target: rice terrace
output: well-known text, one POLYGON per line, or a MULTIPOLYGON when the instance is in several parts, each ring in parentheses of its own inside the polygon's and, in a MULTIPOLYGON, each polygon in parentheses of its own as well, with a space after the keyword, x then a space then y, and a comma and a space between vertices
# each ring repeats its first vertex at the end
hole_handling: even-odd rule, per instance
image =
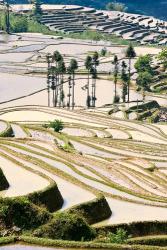
POLYGON ((11 2, 0 0, 0 250, 26 250, 79 249, 146 250, 156 250, 167 249, 167 46, 167 21, 136 12, 131 14, 125 4, 114 1, 108 3, 105 10, 96 9, 91 6, 80 6, 74 1, 74 5, 67 5, 62 1, 42 4, 39 0, 25 3, 20 1, 11 2))

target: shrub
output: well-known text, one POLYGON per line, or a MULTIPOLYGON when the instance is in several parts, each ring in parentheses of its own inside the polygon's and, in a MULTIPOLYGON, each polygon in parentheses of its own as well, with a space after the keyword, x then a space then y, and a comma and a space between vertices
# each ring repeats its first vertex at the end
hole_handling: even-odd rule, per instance
POLYGON ((89 226, 83 218, 76 214, 71 214, 67 212, 62 212, 64 213, 58 213, 56 214, 54 219, 52 220, 47 224, 43 226, 42 226, 34 232, 34 236, 48 238, 54 239, 71 240, 77 241, 86 240, 90 240, 94 238, 95 237, 95 233, 93 229, 89 226))
POLYGON ((53 128, 55 132, 59 132, 63 130, 64 126, 63 122, 60 120, 56 120, 49 122, 49 123, 48 127, 53 128))
POLYGON ((9 184, 4 174, 3 173, 3 172, 0 167, 0 191, 7 189, 9 186, 9 184))
POLYGON ((100 55, 104 57, 104 55, 105 57, 107 53, 107 49, 106 48, 102 48, 100 52, 100 55))
POLYGON ((110 2, 106 5, 106 9, 111 11, 112 10, 116 11, 125 12, 127 9, 126 5, 120 2, 110 2))
POLYGON ((126 230, 122 229, 123 228, 118 228, 116 232, 117 233, 108 233, 106 241, 109 243, 111 243, 122 244, 127 242, 127 240, 129 237, 126 230))
POLYGON ((14 225, 22 229, 26 229, 35 228, 45 223, 51 218, 51 216, 44 208, 40 208, 37 206, 31 203, 28 199, 21 197, 19 198, 13 198, 15 199, 8 198, 2 199, 4 198, 0 198, 0 227, 2 224, 4 228, 6 227, 10 228, 14 225))

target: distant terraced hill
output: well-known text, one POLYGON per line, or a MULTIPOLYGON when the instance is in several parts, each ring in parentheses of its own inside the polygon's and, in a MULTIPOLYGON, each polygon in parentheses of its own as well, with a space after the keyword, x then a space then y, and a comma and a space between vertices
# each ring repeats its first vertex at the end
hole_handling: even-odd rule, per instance
MULTIPOLYGON (((155 17, 167 20, 167 11, 166 13, 167 5, 167 0, 146 0, 148 1, 142 0, 133 0, 135 1, 129 0, 119 0, 119 2, 121 2, 125 3, 128 7, 129 12, 140 13, 140 14, 151 15, 155 16, 155 17)), ((105 6, 109 0, 100 1, 100 0, 54 0, 44 0, 43 3, 63 4, 66 4, 71 5, 69 4, 81 5, 98 8, 103 8, 103 10, 105 6)), ((10 0, 11 3, 26 3, 29 1, 25 0, 10 0)))

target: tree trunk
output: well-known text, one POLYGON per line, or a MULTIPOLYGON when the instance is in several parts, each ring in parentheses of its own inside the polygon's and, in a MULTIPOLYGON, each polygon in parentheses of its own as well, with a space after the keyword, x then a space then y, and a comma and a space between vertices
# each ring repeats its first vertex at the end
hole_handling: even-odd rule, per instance
POLYGON ((48 107, 50 107, 50 88, 48 86, 48 107))
POLYGON ((114 90, 115 94, 115 101, 116 99, 116 93, 117 95, 116 89, 117 81, 115 77, 114 81, 115 91, 114 90))
POLYGON ((89 69, 88 72, 88 77, 87 90, 87 108, 89 108, 90 104, 88 104, 89 94, 89 69))
POLYGON ((74 94, 75 82, 74 77, 75 79, 75 73, 73 73, 73 77, 72 86, 72 108, 74 111, 75 101, 74 103, 75 99, 74 94))
POLYGON ((52 101, 53 103, 53 107, 55 107, 55 90, 53 88, 52 92, 53 90, 53 97, 52 101))
POLYGON ((130 89, 131 75, 131 58, 129 58, 129 73, 128 86, 128 104, 130 101, 130 89))

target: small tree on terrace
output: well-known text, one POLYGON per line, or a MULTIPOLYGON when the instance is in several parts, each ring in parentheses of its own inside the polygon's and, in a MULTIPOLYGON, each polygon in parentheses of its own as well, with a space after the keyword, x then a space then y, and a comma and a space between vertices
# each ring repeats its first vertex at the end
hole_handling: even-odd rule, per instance
POLYGON ((74 92, 75 88, 75 73, 78 68, 78 63, 76 59, 71 59, 70 64, 68 68, 68 72, 72 75, 72 109, 74 109, 75 105, 75 90, 74 92))
POLYGON ((128 78, 127 71, 126 73, 127 66, 125 62, 126 61, 122 61, 122 66, 121 64, 122 68, 121 73, 122 87, 122 96, 123 102, 126 102, 127 88, 128 78))
POLYGON ((117 92, 117 88, 118 74, 118 66, 119 64, 117 55, 115 55, 114 58, 113 62, 112 62, 114 66, 114 100, 116 100, 117 92))
POLYGON ((94 52, 93 56, 92 57, 92 66, 93 66, 91 70, 92 76, 92 107, 95 107, 96 105, 96 87, 97 71, 97 67, 99 64, 99 56, 98 52, 94 52))
POLYGON ((135 65, 135 69, 136 69, 138 73, 147 72, 151 74, 152 76, 154 72, 153 71, 152 66, 151 68, 152 59, 150 55, 146 55, 144 56, 140 56, 136 62, 135 65))
POLYGON ((61 94, 64 93, 64 87, 63 89, 64 81, 64 75, 66 72, 66 68, 63 58, 58 62, 58 71, 60 80, 59 81, 59 87, 58 85, 59 93, 59 106, 61 106, 61 103, 63 107, 64 105, 64 99, 65 95, 63 98, 63 101, 62 98, 63 95, 61 94))
POLYGON ((128 103, 130 100, 130 90, 131 76, 131 62, 132 58, 136 57, 136 53, 132 45, 130 44, 127 49, 126 52, 126 56, 129 60, 129 68, 128 72, 129 70, 128 85, 128 103))
POLYGON ((55 132, 59 132, 63 130, 64 126, 63 122, 61 120, 57 120, 57 119, 53 121, 50 121, 48 127, 53 128, 55 132))
POLYGON ((137 85, 138 85, 142 88, 143 92, 143 100, 144 102, 145 92, 147 89, 148 91, 150 87, 150 83, 152 82, 152 76, 149 72, 145 71, 144 72, 140 72, 137 78, 137 85))
POLYGON ((102 57, 105 57, 107 53, 107 51, 106 47, 105 47, 101 49, 100 54, 102 57))
POLYGON ((55 99, 54 97, 55 101, 55 105, 53 106, 57 106, 58 98, 58 89, 61 89, 58 87, 60 84, 61 77, 60 79, 61 72, 59 71, 62 71, 62 65, 60 65, 61 63, 59 62, 63 61, 63 57, 62 56, 59 52, 60 51, 55 51, 53 54, 53 61, 55 64, 56 71, 55 76, 55 99))
POLYGON ((87 56, 86 60, 85 61, 85 68, 86 68, 88 72, 87 87, 86 85, 87 93, 87 101, 86 101, 88 109, 90 106, 90 98, 91 100, 90 95, 90 74, 92 67, 92 57, 91 56, 87 56))
POLYGON ((167 48, 165 48, 159 53, 158 58, 159 60, 162 64, 164 68, 164 70, 167 70, 167 48))

